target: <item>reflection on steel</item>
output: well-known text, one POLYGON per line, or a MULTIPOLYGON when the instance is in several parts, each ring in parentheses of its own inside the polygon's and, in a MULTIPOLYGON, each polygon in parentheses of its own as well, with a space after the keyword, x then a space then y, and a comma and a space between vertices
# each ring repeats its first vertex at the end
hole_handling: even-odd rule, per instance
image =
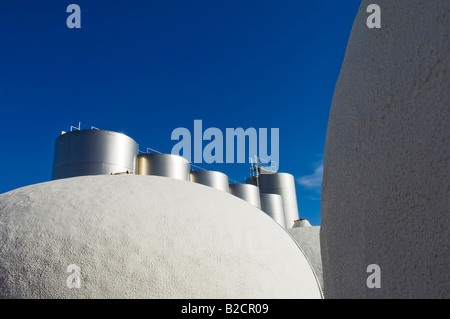
POLYGON ((220 172, 214 171, 200 170, 195 171, 190 171, 190 180, 193 182, 205 185, 224 191, 229 192, 228 176, 225 174, 220 172))
POLYGON ((255 185, 259 185, 260 193, 272 193, 281 195, 285 214, 286 228, 290 230, 293 226, 295 221, 299 219, 297 200, 294 177, 290 174, 286 173, 269 173, 267 174, 260 174, 257 176, 253 176, 247 179, 246 183, 255 185))
POLYGON ((229 184, 229 192, 234 195, 248 202, 254 206, 260 209, 261 208, 260 199, 260 195, 258 187, 248 184, 229 184))
POLYGON ((190 167, 189 162, 184 158, 180 156, 170 154, 156 153, 147 153, 138 155, 137 174, 142 175, 154 175, 168 177, 176 179, 189 181, 189 177, 190 167))
POLYGON ((134 173, 136 168, 136 161, 138 150, 138 145, 133 139, 121 133, 103 130, 75 130, 61 135, 56 139, 52 177, 53 180, 57 179, 88 175, 106 175, 129 171, 130 173, 134 173))
POLYGON ((286 228, 285 217, 282 199, 281 195, 275 194, 268 194, 260 193, 261 206, 261 210, 263 211, 273 219, 284 228, 286 228))

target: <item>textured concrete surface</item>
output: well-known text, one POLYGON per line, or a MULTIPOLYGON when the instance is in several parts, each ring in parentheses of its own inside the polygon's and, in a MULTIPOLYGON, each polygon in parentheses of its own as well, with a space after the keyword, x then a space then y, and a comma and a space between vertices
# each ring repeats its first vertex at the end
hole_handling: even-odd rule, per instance
MULTIPOLYGON (((25 187, 0 195, 0 298, 321 298, 320 287, 307 259, 289 235, 266 214, 231 194, 199 184, 162 177, 150 176, 123 175, 119 176, 90 176, 65 179, 25 187), (77 275, 72 271, 67 273, 67 267, 73 264, 80 268, 80 288, 68 288, 67 279, 77 275)), ((69 279, 69 284, 77 283, 69 279)))
POLYGON ((296 241, 303 251, 311 264, 313 269, 315 272, 321 286, 323 288, 323 275, 321 255, 320 244, 320 226, 312 226, 306 227, 295 227, 287 231, 295 241, 296 241))
POLYGON ((293 227, 310 227, 312 226, 309 221, 310 220, 304 219, 300 219, 295 221, 293 227))
POLYGON ((450 153, 449 80, 449 60, 450 0, 379 0, 375 2, 381 7, 381 29, 368 29, 366 7, 373 2, 364 0, 355 19, 341 71, 335 90, 329 119, 324 160, 324 175, 322 187, 321 245, 325 294, 326 298, 450 298, 450 254, 449 157, 450 153), (366 281, 369 275, 366 271, 369 264, 379 264, 381 288, 367 288, 366 281))

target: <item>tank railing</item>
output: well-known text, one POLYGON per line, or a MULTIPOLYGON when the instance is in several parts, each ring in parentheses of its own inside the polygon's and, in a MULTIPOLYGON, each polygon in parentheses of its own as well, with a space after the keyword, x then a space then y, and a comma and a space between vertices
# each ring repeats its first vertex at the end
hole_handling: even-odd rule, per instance
POLYGON ((158 151, 147 147, 147 151, 145 152, 150 153, 149 150, 154 152, 157 153, 161 154, 162 153, 158 151))
POLYGON ((81 128, 81 124, 79 121, 78 126, 79 127, 71 126, 70 127, 70 131, 72 131, 72 129, 80 130, 81 128))
POLYGON ((190 163, 190 166, 193 167, 197 168, 201 170, 207 170, 201 167, 190 163))
MULTIPOLYGON (((73 131, 73 129, 77 130, 81 130, 81 122, 78 122, 78 127, 71 125, 70 127, 70 131, 73 131)), ((92 126, 91 125, 91 130, 100 130, 99 128, 92 126)))
POLYGON ((239 182, 230 178, 229 177, 229 181, 233 182, 233 184, 241 184, 241 182, 239 182))
POLYGON ((138 153, 141 154, 147 154, 152 152, 162 154, 162 153, 156 150, 149 148, 147 148, 146 151, 142 151, 138 149, 138 153))
POLYGON ((265 171, 272 172, 276 172, 277 170, 276 162, 272 160, 270 160, 270 162, 271 166, 268 166, 269 162, 269 161, 255 155, 254 154, 254 159, 253 157, 249 157, 250 167, 251 173, 251 177, 256 177, 256 179, 258 179, 258 175, 261 173, 261 169, 265 171))

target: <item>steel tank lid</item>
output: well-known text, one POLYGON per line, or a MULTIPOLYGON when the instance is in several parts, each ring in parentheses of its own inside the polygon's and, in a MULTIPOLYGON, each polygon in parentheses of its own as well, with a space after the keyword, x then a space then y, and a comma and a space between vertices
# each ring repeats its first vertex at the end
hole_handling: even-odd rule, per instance
POLYGON ((63 138, 72 135, 81 134, 85 134, 87 133, 92 134, 96 134, 109 133, 115 135, 121 135, 126 137, 136 142, 134 139, 124 133, 114 131, 97 129, 82 129, 78 130, 75 130, 67 132, 64 133, 58 136, 57 139, 63 138))
POLYGON ((226 177, 228 180, 228 175, 227 175, 224 173, 219 171, 203 170, 191 170, 190 173, 196 175, 218 175, 222 177, 226 177))

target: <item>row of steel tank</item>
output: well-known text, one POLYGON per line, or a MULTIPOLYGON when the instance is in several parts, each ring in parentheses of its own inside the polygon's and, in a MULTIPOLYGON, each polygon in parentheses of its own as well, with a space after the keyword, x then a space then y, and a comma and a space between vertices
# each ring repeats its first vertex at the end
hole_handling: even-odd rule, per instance
POLYGON ((127 172, 142 175, 154 175, 189 181, 205 185, 223 191, 228 192, 246 201, 265 212, 284 228, 290 229, 299 218, 298 212, 294 178, 291 174, 283 173, 268 173, 250 177, 243 183, 230 183, 227 175, 221 172, 205 170, 192 170, 189 162, 181 156, 159 153, 149 153, 139 154, 139 146, 133 139, 121 133, 102 130, 77 130, 63 134, 56 139, 52 179, 57 179, 88 175, 107 175, 127 172))

